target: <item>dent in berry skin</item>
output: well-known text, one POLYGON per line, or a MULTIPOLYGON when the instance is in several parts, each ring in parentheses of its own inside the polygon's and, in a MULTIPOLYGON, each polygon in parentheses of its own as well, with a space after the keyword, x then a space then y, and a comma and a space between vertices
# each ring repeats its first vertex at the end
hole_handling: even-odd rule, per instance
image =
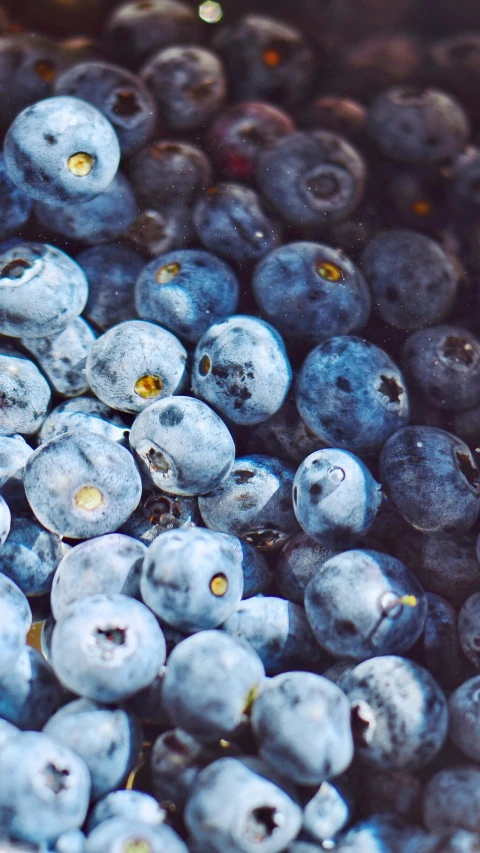
POLYGON ((0 571, 12 580, 27 595, 38 595, 48 592, 51 587, 55 571, 62 558, 69 550, 69 546, 63 543, 57 535, 46 530, 32 517, 26 514, 13 515, 10 533, 7 541, 0 551, 0 571))
POLYGON ((21 338, 21 344, 35 358, 57 392, 66 396, 74 396, 87 392, 89 388, 85 373, 87 355, 96 338, 90 326, 79 316, 69 324, 65 329, 53 336, 38 338, 21 338))
POLYGON ((34 363, 21 354, 13 350, 0 351, 0 433, 5 436, 12 436, 19 432, 26 435, 35 433, 41 426, 47 414, 51 396, 50 388, 47 382, 34 363))
POLYGON ((121 322, 130 320, 135 316, 134 295, 134 284, 145 265, 143 257, 132 247, 116 243, 107 243, 86 249, 76 256, 76 260, 86 275, 89 286, 89 297, 83 313, 88 322, 101 331, 105 330, 121 322))

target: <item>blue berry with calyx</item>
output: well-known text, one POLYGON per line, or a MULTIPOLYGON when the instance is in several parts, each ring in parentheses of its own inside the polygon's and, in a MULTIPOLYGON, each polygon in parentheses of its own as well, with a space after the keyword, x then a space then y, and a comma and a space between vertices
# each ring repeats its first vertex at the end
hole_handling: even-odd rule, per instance
POLYGON ((196 499, 192 497, 170 495, 158 489, 145 489, 140 503, 120 531, 138 540, 147 546, 158 536, 165 532, 184 527, 188 528, 197 525, 200 518, 196 499))
POLYGON ((300 345, 314 346, 330 337, 351 333, 360 330, 366 323, 370 313, 371 299, 368 287, 360 270, 344 253, 323 244, 305 241, 287 244, 272 251, 256 267, 253 278, 253 291, 261 312, 288 340, 300 345))
POLYGON ((65 329, 51 336, 28 338, 23 336, 20 343, 36 360, 56 392, 67 397, 73 397, 87 392, 89 387, 86 375, 86 364, 88 352, 97 338, 90 327, 81 317, 76 317, 65 329))
POLYGON ((38 201, 58 206, 88 201, 106 190, 116 175, 120 159, 120 148, 116 134, 111 124, 95 107, 80 99, 66 96, 58 96, 39 101, 18 114, 7 132, 4 144, 5 167, 10 178, 19 189, 38 201))
POLYGON ((337 336, 324 342, 310 352, 300 370, 296 385, 296 403, 300 415, 310 430, 326 443, 361 455, 377 453, 389 436, 408 423, 410 412, 408 393, 402 374, 387 352, 367 340, 349 336, 337 336))
POLYGON ((5 436, 12 436, 18 433, 26 435, 36 433, 41 426, 47 414, 51 397, 51 390, 47 381, 34 363, 16 350, 0 349, 0 433, 5 436))
POLYGON ((152 825, 144 822, 136 816, 132 819, 123 816, 113 817, 96 826, 87 838, 85 853, 116 853, 117 849, 130 853, 149 851, 153 853, 188 853, 188 848, 179 835, 167 824, 152 825))
POLYGON ((275 328, 262 320, 244 315, 233 315, 209 327, 197 344, 192 371, 192 388, 195 394, 217 409, 227 421, 242 425, 256 424, 268 419, 282 406, 288 392, 292 376, 292 372, 283 341, 275 328))
POLYGON ((294 603, 303 605, 306 586, 313 575, 320 570, 324 563, 335 555, 335 551, 312 539, 302 531, 296 535, 285 544, 280 552, 274 571, 275 582, 283 596, 294 603))
POLYGON ((159 199, 171 209, 189 208, 200 194, 204 192, 212 183, 212 168, 206 153, 199 147, 183 141, 158 139, 146 145, 132 157, 128 164, 128 174, 136 193, 146 206, 158 207, 159 199))
POLYGON ((14 514, 11 521, 11 528, 7 541, 0 550, 0 571, 9 578, 27 595, 40 595, 50 590, 55 572, 62 558, 69 550, 69 546, 62 542, 59 536, 45 529, 29 514, 14 514))
POLYGON ((85 318, 93 327, 103 331, 124 321, 130 320, 135 316, 134 291, 135 281, 145 267, 145 260, 133 247, 117 243, 106 243, 85 249, 76 256, 76 261, 87 277, 89 288, 88 300, 83 312, 85 318))
POLYGON ((12 667, 0 677, 0 717, 12 723, 20 729, 28 731, 41 729, 64 700, 64 692, 60 683, 50 665, 39 651, 27 645, 23 649, 12 667))
POLYGON ((24 648, 27 635, 32 623, 32 615, 29 603, 25 595, 15 582, 1 571, 0 576, 0 637, 1 641, 0 650, 0 678, 6 675, 14 666, 24 648))

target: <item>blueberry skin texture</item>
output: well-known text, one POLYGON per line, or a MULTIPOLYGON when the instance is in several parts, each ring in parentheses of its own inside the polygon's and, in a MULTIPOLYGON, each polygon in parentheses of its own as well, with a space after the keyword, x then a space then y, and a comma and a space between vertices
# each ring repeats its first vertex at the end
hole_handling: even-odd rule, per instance
POLYGON ((54 670, 64 685, 73 692, 92 700, 109 704, 124 700, 150 684, 154 679, 165 660, 166 649, 165 640, 155 617, 142 603, 121 594, 98 594, 76 601, 56 624, 53 632, 51 653, 54 670))
POLYGON ((211 325, 228 317, 236 312, 239 296, 238 278, 228 265, 210 252, 194 249, 171 251, 154 259, 140 272, 135 285, 135 307, 140 317, 158 323, 187 342, 195 344, 211 325))
POLYGON ((308 620, 318 643, 335 657, 362 660, 381 654, 400 654, 408 650, 420 636, 424 625, 427 611, 427 600, 420 584, 402 563, 389 555, 374 551, 350 550, 337 555, 325 562, 309 581, 305 591, 305 607, 308 620), (414 598, 411 603, 401 601, 403 596, 414 598))
POLYGON ((452 827, 478 833, 480 829, 479 811, 478 807, 480 799, 480 773, 477 767, 460 766, 452 768, 444 768, 431 777, 426 786, 423 799, 423 820, 428 830, 437 830, 444 827, 452 827))
POLYGON ((82 312, 88 298, 88 283, 82 270, 69 256, 57 248, 47 244, 25 242, 5 250, 0 255, 0 333, 11 337, 43 337, 56 334, 61 331, 82 312))
POLYGON ((479 627, 480 605, 480 593, 476 592, 466 599, 461 608, 458 619, 458 633, 461 646, 464 653, 470 662, 478 669, 480 669, 480 634, 479 627))
POLYGON ((82 698, 66 704, 50 718, 43 730, 46 734, 63 743, 83 759, 89 771, 91 779, 91 799, 96 800, 100 797, 122 786, 138 761, 142 740, 142 730, 139 722, 133 714, 120 708, 112 709, 106 708, 91 700, 82 698))
POLYGON ((130 320, 135 316, 134 289, 135 281, 145 267, 144 258, 132 247, 116 243, 107 243, 86 249, 76 256, 76 260, 86 275, 89 286, 89 297, 83 313, 88 322, 102 332, 121 322, 130 320))
POLYGON ((122 156, 128 156, 145 145, 153 134, 156 122, 156 108, 153 99, 139 78, 122 67, 104 62, 89 61, 76 64, 58 77, 55 83, 55 95, 60 96, 73 96, 91 104, 105 116, 112 126, 118 138, 122 156))
POLYGON ((26 466, 24 480, 27 499, 36 517, 44 527, 65 537, 83 539, 112 532, 122 525, 138 505, 141 495, 141 479, 131 454, 116 443, 93 433, 70 432, 58 436, 43 444, 31 455, 26 466))
POLYGON ((347 256, 331 247, 319 243, 303 242, 290 243, 272 251, 256 267, 253 277, 253 289, 256 301, 262 313, 286 339, 299 344, 314 346, 330 337, 356 332, 364 326, 370 313, 371 301, 370 293, 362 273, 347 256))
POLYGON ((475 335, 460 327, 444 325, 418 331, 409 336, 403 345, 402 354, 402 363, 405 374, 428 404, 436 408, 458 411, 475 406, 480 402, 480 342, 475 335))
POLYGON ((242 263, 249 263, 257 261, 278 245, 281 239, 281 229, 279 224, 264 211, 259 194, 252 189, 239 183, 220 183, 211 188, 196 203, 193 209, 193 224, 200 242, 207 250, 218 253, 228 259, 242 263))
POLYGON ((146 548, 140 541, 119 533, 113 533, 92 538, 80 543, 66 553, 58 565, 53 581, 51 595, 51 607, 53 616, 57 620, 65 617, 70 606, 79 600, 92 595, 118 593, 135 598, 140 598, 140 576, 146 548))
POLYGON ((137 204, 133 190, 128 179, 119 171, 105 190, 95 197, 80 204, 76 202, 67 202, 60 206, 40 201, 35 204, 35 212, 40 224, 56 234, 90 245, 102 244, 125 237, 134 223, 137 212, 137 204))
POLYGON ((0 550, 0 571, 12 580, 27 595, 40 595, 50 590, 55 572, 62 558, 69 550, 69 546, 63 543, 57 535, 46 530, 33 518, 27 515, 13 515, 10 533, 6 543, 0 550))
POLYGON ((63 744, 42 733, 26 732, 5 746, 0 757, 0 762, 2 781, 0 785, 0 814, 3 814, 2 826, 13 837, 36 844, 54 843, 63 832, 81 827, 87 813, 90 791, 90 777, 86 766, 80 757, 63 744))
POLYGON ((303 785, 317 785, 326 779, 340 775, 349 765, 353 756, 353 743, 350 728, 350 715, 349 704, 345 696, 337 686, 323 677, 308 672, 288 672, 274 677, 265 683, 252 708, 252 726, 261 757, 277 772, 295 783, 303 785))
MULTIPOLYGON (((9 534, 11 525, 11 515, 9 507, 4 499, 0 494, 0 548, 2 547, 6 540, 9 534)), ((2 550, 2 554, 0 554, 0 561, 3 553, 3 548, 2 550)))
POLYGON ((188 849, 178 834, 166 824, 155 826, 144 822, 135 815, 135 819, 120 817, 113 817, 99 824, 88 836, 84 853, 117 853, 122 850, 127 850, 134 845, 154 853, 188 853, 188 849))
POLYGON ((338 846, 339 853, 356 853, 360 851, 364 853, 377 853, 377 851, 391 851, 391 853, 403 853, 418 848, 409 846, 422 842, 426 833, 416 825, 405 821, 395 814, 375 814, 365 820, 357 822, 340 840, 338 846))
POLYGON ((22 488, 24 467, 28 459, 33 451, 22 436, 16 434, 11 436, 0 435, 0 490, 6 493, 16 488, 22 488))
POLYGON ((325 840, 335 838, 351 819, 352 807, 351 798, 343 791, 343 786, 324 781, 313 796, 305 805, 303 811, 303 822, 302 827, 307 836, 318 844, 322 844, 325 840))
POLYGON ((370 134, 378 148, 391 159, 401 162, 427 166, 438 164, 454 156, 462 151, 468 139, 470 129, 467 116, 460 104, 447 93, 434 89, 419 89, 414 87, 400 86, 385 90, 380 93, 372 105, 367 117, 367 123, 370 134))
POLYGON ((295 227, 325 228, 347 218, 356 208, 362 199, 366 177, 365 164, 361 156, 352 145, 341 137, 326 131, 321 130, 312 132, 296 132, 279 140, 270 146, 259 156, 256 177, 261 193, 286 223, 295 227))
POLYGON ((372 291, 374 309, 385 322, 397 328, 411 331, 441 322, 450 311, 457 291, 458 274, 450 260, 439 245, 425 235, 405 229, 393 229, 378 233, 368 242, 361 258, 361 268, 372 291))
POLYGON ((359 454, 370 454, 378 452, 390 435, 408 423, 410 412, 408 394, 402 374, 386 352, 370 342, 360 338, 339 335, 321 344, 310 352, 300 370, 296 385, 296 404, 301 417, 311 431, 326 443, 359 454))
POLYGON ((141 580, 141 592, 143 601, 162 621, 186 633, 214 628, 223 623, 238 606, 241 600, 243 591, 243 575, 240 554, 230 546, 229 540, 223 540, 210 531, 199 528, 167 531, 153 542, 148 549, 143 564, 141 580), (217 591, 215 587, 216 580, 222 587, 217 591))
POLYGON ((51 667, 37 650, 27 645, 22 650, 13 667, 5 674, 0 677, 0 716, 24 731, 40 730, 57 709, 64 698, 63 690, 51 667))
POLYGON ((480 506, 480 476, 469 448, 453 434, 431 427, 411 426, 399 430, 385 442, 380 457, 380 480, 387 496, 404 519, 415 528, 425 533, 461 533, 469 530, 476 520, 480 506))
POLYGON ((159 139, 145 146, 133 156, 128 165, 128 174, 137 195, 146 206, 156 208, 160 199, 170 208, 190 208, 200 193, 204 192, 212 183, 212 167, 206 153, 200 148, 184 141, 159 139))
POLYGON ((312 81, 316 65, 314 55, 302 32, 295 27, 272 18, 252 14, 248 14, 235 21, 232 25, 223 27, 214 38, 213 45, 223 58, 226 66, 230 91, 234 101, 263 100, 287 105, 292 105, 305 97, 312 81))
POLYGON ((115 177, 120 160, 120 148, 116 134, 110 123, 95 107, 77 98, 58 96, 40 101, 22 111, 14 120, 5 137, 4 146, 5 167, 10 178, 19 189, 38 201, 57 206, 88 201, 106 190, 115 177), (69 158, 80 152, 85 153, 94 159, 90 173, 82 176, 75 175, 67 165, 69 158))
POLYGON ((88 829, 90 833, 100 824, 112 818, 123 818, 127 820, 135 819, 153 826, 163 823, 165 816, 165 810, 161 808, 154 797, 136 790, 124 790, 120 789, 112 792, 99 799, 90 813, 88 820, 88 829))
POLYGON ((272 416, 283 405, 292 379, 292 371, 282 339, 274 327, 259 319, 244 315, 234 315, 215 324, 206 331, 200 340, 195 351, 192 373, 192 388, 195 394, 203 399, 219 411, 224 418, 231 422, 246 426, 260 423, 272 416))
POLYGON ((298 468, 293 483, 293 506, 297 520, 306 534, 319 543, 335 549, 348 547, 363 537, 371 527, 382 500, 381 486, 375 481, 366 465, 357 457, 348 452, 334 448, 328 448, 316 452, 307 457, 298 468))
POLYGON ((87 355, 95 340, 95 335, 91 328, 82 318, 78 317, 74 320, 63 330, 55 335, 46 337, 22 338, 21 344, 37 361, 56 392, 65 396, 74 396, 87 392, 89 388, 85 372, 87 355))
POLYGON ((68 432, 87 432, 101 436, 111 441, 124 445, 128 445, 129 428, 119 420, 117 422, 109 418, 103 417, 99 414, 63 409, 61 404, 52 410, 43 423, 38 436, 39 444, 44 443, 55 437, 68 432))
POLYGON ((16 186, 9 177, 6 171, 3 154, 0 154, 0 239, 4 239, 18 233, 23 226, 27 223, 33 208, 33 200, 16 186))
POLYGON ((50 386, 33 362, 15 350, 0 350, 0 398, 2 402, 0 413, 0 434, 7 436, 12 436, 18 433, 30 435, 38 431, 46 417, 50 402, 51 394, 50 386))
POLYGON ((22 32, 18 34, 3 34, 0 40, 0 85, 3 91, 8 91, 8 97, 3 98, 0 107, 0 122, 3 128, 8 127, 20 111, 32 104, 53 94, 53 81, 57 73, 61 72, 65 66, 65 58, 62 54, 58 44, 49 38, 32 33, 22 32))
POLYGON ((291 494, 294 472, 292 468, 276 458, 260 455, 252 455, 236 459, 230 472, 217 488, 199 498, 199 508, 204 522, 209 528, 238 536, 261 550, 269 550, 280 548, 299 528, 294 514, 291 494))
POLYGON ((271 585, 272 575, 269 567, 264 556, 254 545, 231 535, 217 532, 216 535, 222 537, 227 536, 233 547, 237 548, 241 554, 243 577, 243 599, 247 599, 261 593, 265 593, 271 585))
POLYGON ((105 332, 90 348, 87 359, 86 371, 89 384, 94 393, 105 403, 114 409, 124 412, 136 413, 141 411, 157 400, 178 393, 186 383, 186 374, 187 352, 178 339, 168 331, 154 324, 138 320, 130 320, 113 327, 105 332), (137 388, 138 384, 145 377, 155 377, 156 387, 137 388))
MULTIPOLYGON (((0 679, 10 672, 14 666, 24 648, 27 635, 32 623, 32 614, 27 598, 19 587, 8 577, 0 572, 0 679)), ((0 554, 4 551, 2 546, 0 554)))
POLYGON ((130 443, 135 454, 141 471, 150 478, 157 487, 171 494, 191 496, 200 495, 217 488, 230 471, 234 462, 235 446, 229 431, 221 419, 205 403, 188 397, 178 396, 173 399, 167 398, 149 406, 135 418, 130 435, 130 443))
POLYGON ((221 628, 232 636, 236 636, 249 642, 263 662, 267 675, 273 675, 293 669, 315 669, 326 662, 326 656, 316 642, 302 607, 278 597, 258 595, 240 603, 224 622, 221 628))
POLYGON ((113 10, 107 22, 105 36, 107 50, 120 62, 137 67, 156 51, 170 44, 193 44, 199 40, 200 32, 200 22, 195 12, 187 3, 176 0, 155 0, 147 7, 140 7, 134 2, 125 2, 113 10))
POLYGON ((369 659, 346 671, 339 679, 339 684, 349 699, 353 717, 353 728, 356 753, 363 761, 381 770, 403 770, 416 771, 427 765, 440 750, 447 735, 448 721, 448 708, 444 694, 428 670, 409 660, 396 656, 387 655, 369 659))
POLYGON ((195 45, 174 45, 165 48, 149 58, 140 72, 140 77, 151 94, 157 107, 160 125, 168 130, 182 133, 205 127, 222 106, 226 96, 227 85, 222 64, 217 55, 210 51, 195 45))
POLYGON ((202 741, 213 742, 234 732, 242 721, 244 715, 263 681, 265 674, 262 662, 250 645, 221 631, 210 630, 196 633, 179 643, 170 654, 167 671, 164 678, 162 695, 165 709, 170 718, 186 731, 202 741))
POLYGON ((476 676, 462 683, 449 697, 449 738, 468 758, 478 761, 480 756, 480 677, 476 676))
POLYGON ((302 531, 285 544, 280 553, 274 570, 275 582, 282 595, 289 600, 297 604, 303 605, 306 586, 313 575, 318 572, 326 561, 335 556, 336 551, 316 542, 302 531))

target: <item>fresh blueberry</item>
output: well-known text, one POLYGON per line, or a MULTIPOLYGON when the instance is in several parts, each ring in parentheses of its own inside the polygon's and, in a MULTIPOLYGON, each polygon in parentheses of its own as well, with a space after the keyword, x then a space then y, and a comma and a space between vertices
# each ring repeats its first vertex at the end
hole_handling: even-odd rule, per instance
POLYGON ((165 708, 170 718, 186 731, 203 741, 210 742, 233 734, 242 721, 260 687, 265 675, 262 662, 250 645, 221 631, 209 630, 196 633, 179 643, 170 654, 163 684, 163 699, 165 708))
POLYGON ((375 481, 366 465, 357 457, 347 451, 330 448, 315 452, 307 457, 298 468, 293 483, 293 504, 296 517, 305 533, 320 544, 336 549, 349 546, 363 537, 371 528, 382 499, 381 486, 375 481))
POLYGON ((242 539, 220 532, 216 532, 217 537, 227 537, 232 547, 238 550, 242 561, 243 579, 244 584, 243 591, 243 599, 247 599, 260 594, 266 593, 271 585, 272 578, 272 574, 264 556, 254 545, 242 539))
POLYGON ((298 529, 293 508, 291 493, 294 471, 290 466, 275 458, 261 455, 253 455, 236 459, 230 472, 218 487, 199 498, 199 508, 206 527, 239 536, 262 550, 271 550, 281 547, 298 529))
POLYGON ((153 681, 165 659, 166 646, 162 632, 153 614, 141 603, 132 598, 119 594, 97 594, 74 602, 56 624, 52 640, 52 659, 55 672, 65 686, 80 695, 98 702, 111 703, 122 701, 148 685, 153 681))
POLYGON ((233 440, 223 421, 203 402, 187 397, 179 396, 162 400, 149 406, 135 418, 130 435, 130 442, 142 471, 150 478, 157 487, 173 494, 192 496, 204 494, 218 487, 231 470, 234 460, 235 448, 233 440))
MULTIPOLYGON (((66 553, 58 565, 53 582, 51 594, 51 607, 53 615, 57 620, 65 617, 71 605, 81 599, 101 593, 106 594, 119 593, 136 598, 140 598, 140 577, 143 560, 146 552, 145 546, 137 540, 119 533, 113 533, 92 538, 80 543, 66 553)), ((0 551, 0 565, 2 555, 0 551)))
MULTIPOLYGON (((9 507, 4 499, 0 494, 0 549, 1 549, 9 534, 11 527, 11 515, 9 507)), ((2 548, 0 555, 0 566, 4 552, 2 548)))
POLYGON ((291 368, 283 342, 276 329, 260 319, 244 315, 233 315, 215 324, 208 329, 197 344, 192 371, 192 386, 194 393, 216 408, 227 421, 243 425, 256 424, 268 419, 282 406, 288 392, 292 376, 291 368))
POLYGON ((91 799, 96 800, 102 796, 123 786, 129 774, 136 765, 139 757, 142 740, 141 726, 133 714, 120 708, 112 709, 104 707, 88 699, 81 698, 66 704, 50 718, 43 730, 50 737, 63 743, 83 759, 89 771, 91 779, 91 799))
POLYGON ((281 216, 285 222, 295 227, 325 228, 348 217, 358 207, 363 195, 366 177, 365 164, 361 156, 352 145, 341 137, 327 131, 297 132, 278 140, 270 146, 258 157, 257 182, 262 193, 266 199, 281 216))
POLYGON ((82 401, 87 400, 93 402, 93 398, 76 397, 61 404, 51 411, 44 421, 38 435, 39 443, 45 443, 51 439, 67 432, 77 431, 92 433, 121 444, 128 445, 129 430, 121 419, 119 415, 98 400, 98 407, 83 406, 82 401))
POLYGON ((179 392, 186 381, 187 352, 177 338, 168 331, 152 323, 136 320, 130 320, 108 329, 90 348, 86 364, 86 371, 89 384, 94 393, 107 405, 120 411, 133 413, 140 412, 155 401, 179 392))
POLYGON ((37 650, 29 646, 25 646, 13 666, 8 672, 0 677, 0 717, 12 723, 22 730, 40 730, 57 709, 64 698, 62 688, 51 667, 37 650))
POLYGON ((477 767, 459 766, 440 770, 431 777, 426 786, 423 799, 423 821, 428 830, 438 830, 442 828, 450 828, 463 829, 476 833, 480 832, 479 808, 480 802, 480 772, 477 767))
POLYGON ((154 853, 188 853, 188 849, 178 834, 166 824, 154 825, 143 822, 137 815, 133 819, 122 817, 113 817, 99 824, 88 836, 84 853, 116 853, 121 850, 127 853, 145 852, 154 853))
POLYGON ((15 738, 20 734, 20 729, 19 729, 11 723, 3 719, 0 719, 0 750, 3 750, 4 746, 9 742, 15 738))
POLYGON ((427 611, 427 602, 424 592, 416 579, 400 561, 386 554, 372 551, 353 550, 341 553, 326 561, 312 577, 305 590, 305 605, 307 617, 313 632, 320 645, 337 658, 360 660, 382 654, 402 653, 409 649, 419 637, 423 629, 427 611))
POLYGON ((189 208, 199 195, 212 184, 212 167, 204 151, 200 148, 186 142, 160 139, 145 146, 133 156, 128 165, 128 173, 135 191, 143 203, 154 208, 158 206, 160 198, 170 208, 189 208))
POLYGON ((130 452, 114 442, 93 433, 79 431, 62 434, 41 445, 30 457, 26 466, 24 478, 27 499, 36 517, 46 528, 63 536, 79 539, 97 536, 114 531, 123 524, 137 506, 141 496, 141 480, 130 452))
POLYGON ((135 303, 137 312, 142 318, 160 324, 189 343, 195 343, 212 324, 225 319, 236 311, 239 295, 239 284, 236 276, 227 264, 208 251, 185 249, 171 252, 154 259, 140 272, 135 287, 135 303))
POLYGON ((362 257, 361 268, 372 290, 374 308, 383 321, 400 329, 413 330, 438 323, 444 319, 450 310, 456 294, 458 273, 451 261, 440 246, 427 236, 414 231, 394 229, 380 233, 368 242, 362 257))
POLYGON ((387 353, 370 342, 360 338, 345 336, 338 336, 328 340, 311 351, 304 362, 298 376, 296 391, 296 402, 300 415, 312 432, 328 444, 361 454, 378 452, 388 437, 409 421, 409 401, 404 379, 399 369, 387 353))
POLYGON ((120 789, 104 796, 96 803, 89 816, 88 823, 89 832, 92 832, 95 827, 107 820, 119 817, 128 820, 136 819, 148 824, 157 825, 164 822, 165 816, 165 811, 151 795, 135 790, 126 790, 120 789))
POLYGON ((276 583, 282 595, 294 603, 303 605, 305 590, 309 581, 314 574, 320 571, 323 564, 335 556, 335 551, 313 540, 302 531, 288 541, 282 549, 275 567, 274 574, 276 583))
POLYGON ((476 676, 462 683, 449 697, 449 737, 458 748, 469 758, 478 761, 480 757, 480 677, 476 676))
POLYGON ((314 346, 327 338, 357 331, 365 325, 370 312, 371 300, 369 290, 361 272, 347 256, 331 247, 311 242, 297 242, 285 245, 271 252, 256 267, 253 278, 254 294, 262 314, 288 339, 298 344, 314 346))
POLYGON ((377 853, 377 851, 389 851, 389 853, 405 853, 406 849, 410 850, 410 844, 422 841, 425 834, 417 825, 409 823, 392 814, 381 814, 372 816, 354 825, 340 840, 337 848, 340 853, 356 853, 360 851, 364 853, 377 853))
POLYGON ((361 103, 346 96, 329 94, 314 98, 304 109, 302 117, 304 125, 311 129, 324 129, 348 139, 354 139, 363 135, 366 122, 366 109, 361 103))
POLYGON ((188 795, 200 771, 216 757, 214 749, 202 743, 181 729, 177 728, 165 732, 158 737, 154 744, 150 758, 153 790, 158 801, 172 803, 176 810, 183 809, 188 795))
POLYGON ((62 542, 59 536, 50 532, 29 515, 13 515, 8 540, 0 550, 0 571, 12 580, 27 595, 37 595, 48 592, 51 587, 54 574, 61 559, 69 551, 69 547, 62 542))
POLYGON ((184 527, 188 528, 197 525, 200 519, 196 498, 170 495, 158 489, 144 491, 140 504, 121 529, 121 532, 137 539, 147 546, 159 535, 168 531, 184 527))
POLYGON ((23 489, 23 476, 25 464, 33 451, 22 436, 16 434, 9 436, 0 435, 0 490, 5 494, 14 493, 23 489))
POLYGON ((41 100, 19 113, 6 134, 4 145, 5 167, 10 178, 19 189, 38 201, 57 206, 88 201, 108 188, 116 174, 120 159, 120 149, 117 137, 110 123, 95 107, 77 98, 59 96, 41 100))
POLYGON ((122 156, 128 156, 147 143, 154 131, 156 122, 156 110, 154 101, 140 79, 122 67, 100 61, 87 61, 76 64, 58 77, 55 83, 55 95, 60 96, 71 96, 90 103, 108 119, 117 134, 122 156))
POLYGON ((79 829, 73 829, 61 834, 55 844, 54 853, 84 853, 85 849, 86 838, 83 832, 79 829))
POLYGON ((23 347, 35 358, 57 393, 69 397, 84 393, 89 389, 85 371, 87 355, 95 340, 95 336, 91 327, 79 316, 64 329, 53 336, 28 338, 22 337, 21 342, 23 347))
POLYGON ((307 836, 316 843, 322 845, 324 841, 328 841, 335 838, 350 820, 352 812, 352 798, 345 790, 345 784, 323 781, 318 789, 304 807, 303 812, 303 829, 307 836))
POLYGON ((143 254, 149 257, 156 257, 177 249, 188 247, 196 240, 192 222, 192 208, 180 206, 170 207, 161 194, 155 205, 149 205, 141 208, 133 224, 128 233, 128 237, 143 254))
POLYGON ((155 52, 170 44, 196 43, 200 33, 200 23, 193 8, 181 0, 149 0, 147 7, 136 0, 128 0, 114 9, 107 22, 105 36, 107 50, 119 61, 136 67, 155 52))
POLYGON ((222 758, 209 765, 198 775, 185 809, 185 821, 192 838, 204 848, 220 853, 250 853, 254 850, 264 853, 281 853, 297 835, 301 825, 301 811, 297 803, 277 784, 236 758, 222 758), (218 807, 220 801, 223 807, 218 807))
POLYGON ((48 37, 31 32, 18 32, 3 35, 0 41, 0 88, 8 93, 8 97, 3 98, 0 107, 0 122, 3 127, 7 127, 21 110, 36 102, 53 94, 53 87, 56 76, 65 68, 65 58, 62 54, 58 44, 48 37))
MULTIPOLYGON (((33 208, 33 200, 16 186, 9 177, 6 171, 3 154, 0 154, 0 239, 4 239, 16 234, 28 221, 33 208)), ((0 55, 1 53, 1 39, 0 41, 0 55)))
POLYGON ((479 627, 480 609, 480 592, 476 592, 465 600, 459 614, 458 621, 458 633, 460 642, 463 652, 476 669, 480 669, 480 631, 479 627))
POLYGON ((432 674, 444 690, 449 691, 459 685, 463 680, 468 666, 463 654, 458 634, 458 613, 450 603, 437 594, 429 592, 426 594, 428 608, 423 631, 416 646, 412 651, 418 654, 418 659, 432 674))
POLYGON ((310 431, 300 416, 295 403, 294 382, 292 382, 289 393, 283 405, 272 417, 249 430, 249 435, 246 449, 249 454, 265 454, 283 459, 291 464, 298 465, 311 453, 321 448, 325 444, 310 431))
POLYGON ((409 845, 408 849, 408 853, 475 853, 478 848, 478 834, 459 829, 436 829, 425 834, 424 837, 409 845))
POLYGON ((108 243, 86 249, 75 258, 86 275, 89 286, 89 297, 83 313, 88 322, 101 331, 124 321, 130 320, 135 316, 134 293, 134 284, 145 265, 142 256, 132 247, 116 243, 108 243))
POLYGON ((51 394, 50 386, 38 369, 35 364, 17 351, 8 349, 0 352, 0 433, 5 436, 12 436, 17 433, 32 434, 38 431, 46 416, 50 402, 51 394))
MULTIPOLYGON (((1 571, 0 573, 0 678, 4 677, 14 666, 24 648, 27 634, 32 624, 32 614, 27 598, 19 587, 1 571)), ((4 553, 1 547, 0 554, 4 553)))
POLYGON ((419 530, 426 533, 460 533, 469 530, 476 520, 480 507, 480 475, 469 448, 454 435, 433 427, 411 426, 399 430, 387 440, 383 447, 380 458, 380 480, 387 495, 403 518, 419 530))

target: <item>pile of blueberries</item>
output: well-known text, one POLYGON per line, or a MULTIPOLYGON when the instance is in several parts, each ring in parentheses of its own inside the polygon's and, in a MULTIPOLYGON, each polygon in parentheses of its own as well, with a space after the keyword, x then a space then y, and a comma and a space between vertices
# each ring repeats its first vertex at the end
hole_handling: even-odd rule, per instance
POLYGON ((0 853, 480 853, 480 438, 480 12, 477 0, 191 0, 7 0, 0 9, 0 571, 0 853))

